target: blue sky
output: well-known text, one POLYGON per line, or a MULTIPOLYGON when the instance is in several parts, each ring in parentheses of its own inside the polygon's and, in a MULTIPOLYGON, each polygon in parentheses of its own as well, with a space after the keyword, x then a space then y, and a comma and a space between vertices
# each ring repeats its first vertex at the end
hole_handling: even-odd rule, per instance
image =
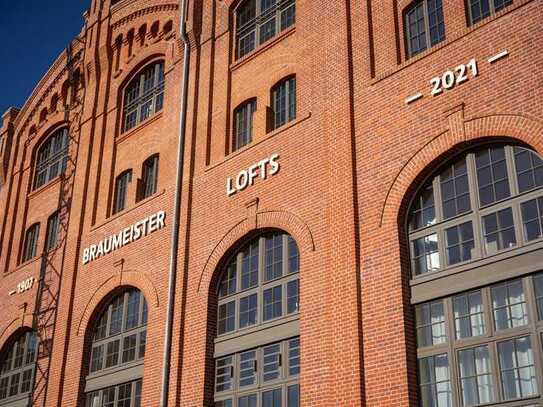
POLYGON ((82 14, 90 6, 90 0, 50 0, 45 2, 41 0, 0 0, 0 37, 2 41, 0 48, 0 115, 4 113, 8 107, 13 106, 21 107, 29 96, 37 83, 57 57, 66 47, 70 40, 78 34, 83 24, 82 14))

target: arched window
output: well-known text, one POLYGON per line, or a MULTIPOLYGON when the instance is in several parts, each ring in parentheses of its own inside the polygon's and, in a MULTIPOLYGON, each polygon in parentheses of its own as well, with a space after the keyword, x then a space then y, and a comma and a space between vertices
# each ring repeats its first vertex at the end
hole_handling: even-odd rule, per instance
POLYGON ((469 0, 469 13, 471 24, 476 23, 494 13, 495 13, 512 4, 514 0, 469 0))
POLYGON ((61 174, 65 171, 68 159, 68 154, 69 136, 67 128, 63 128, 53 133, 41 146, 38 151, 37 156, 35 172, 34 189, 38 188, 52 180, 61 174))
POLYGON ((138 289, 128 289, 114 297, 103 309, 100 315, 96 318, 91 337, 90 355, 88 359, 89 372, 86 378, 86 407, 124 406, 140 407, 143 375, 143 362, 146 344, 147 304, 143 295, 138 289))
POLYGON ((28 228, 25 234, 24 245, 23 249, 22 262, 28 261, 36 257, 37 253, 37 247, 40 227, 40 223, 36 223, 28 228))
POLYGON ((405 13, 405 32, 409 58, 437 44, 445 39, 445 27, 444 22, 442 0, 417 0, 408 7, 405 13))
POLYGON ((281 81, 271 89, 271 98, 273 113, 273 120, 271 128, 276 129, 291 121, 296 119, 296 76, 292 76, 281 81))
POLYGON ((253 135, 253 117, 256 110, 256 98, 242 104, 235 109, 234 116, 234 134, 232 146, 234 151, 238 150, 251 142, 253 135))
POLYGON ((31 404, 31 395, 34 382, 35 368, 37 353, 37 335, 33 332, 30 331, 23 333, 10 343, 2 352, 0 362, 1 367, 0 376, 0 405, 4 406, 19 406, 31 404))
POLYGON ((142 166, 142 173, 141 182, 138 195, 139 201, 146 198, 156 193, 158 181, 159 159, 159 155, 155 154, 145 160, 142 166))
POLYGON ((164 87, 164 62, 160 61, 149 65, 142 70, 127 86, 124 92, 123 131, 129 130, 159 111, 163 109, 164 87))
POLYGON ((298 315, 299 309, 299 253, 296 243, 290 235, 279 232, 269 232, 249 242, 231 258, 224 269, 218 285, 217 336, 215 340, 215 406, 220 407, 252 407, 299 406, 300 349, 298 315))
POLYGON ((415 308, 420 402, 422 407, 435 406, 472 406, 493 403, 501 405, 524 406, 540 405, 542 385, 543 325, 543 161, 539 155, 525 147, 503 144, 485 144, 458 156, 445 165, 426 182, 412 202, 407 226, 410 246, 412 275, 411 294, 415 308))
POLYGON ((259 45, 264 43, 295 23, 295 0, 245 0, 239 6, 236 11, 236 19, 237 57, 240 58, 247 54, 259 45))
POLYGON ((114 198, 113 211, 114 214, 126 209, 128 191, 128 187, 132 180, 132 170, 130 169, 123 172, 116 178, 114 198))

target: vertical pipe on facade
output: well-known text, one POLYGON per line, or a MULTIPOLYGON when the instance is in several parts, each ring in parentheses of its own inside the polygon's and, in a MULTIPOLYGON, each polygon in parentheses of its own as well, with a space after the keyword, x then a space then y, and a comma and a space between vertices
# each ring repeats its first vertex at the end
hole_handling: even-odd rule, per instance
POLYGON ((184 47, 183 56, 183 76, 181 84, 180 107, 179 132, 178 147, 176 169, 176 179, 173 214, 172 218, 171 247, 169 265, 168 297, 166 321, 164 336, 164 343, 162 377, 160 400, 160 407, 168 407, 169 382, 171 359, 171 346, 173 330, 173 317, 175 297, 175 290, 177 270, 177 261, 179 241, 179 236, 181 201, 183 174, 186 119, 187 111, 190 48, 186 28, 187 0, 180 0, 180 36, 184 47))

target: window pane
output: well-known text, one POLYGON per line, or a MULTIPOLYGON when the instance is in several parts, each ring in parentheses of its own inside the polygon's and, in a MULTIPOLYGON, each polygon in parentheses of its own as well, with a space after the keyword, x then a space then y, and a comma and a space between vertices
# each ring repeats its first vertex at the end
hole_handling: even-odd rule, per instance
POLYGON ((453 298, 453 310, 455 319, 456 337, 458 339, 475 336, 479 336, 485 334, 485 324, 481 291, 476 291, 471 293, 460 295, 453 298))
POLYGON ((484 206, 509 197, 510 194, 505 155, 505 151, 503 146, 484 148, 476 153, 475 156, 479 194, 480 205, 484 206))
POLYGON ((262 407, 281 407, 281 397, 282 397, 281 393, 282 393, 280 388, 264 392, 262 395, 262 407))
POLYGON ((492 254, 498 251, 510 248, 516 246, 516 239, 513 216, 511 207, 483 217, 483 230, 485 242, 485 247, 487 254, 492 254))
POLYGON ((466 212, 471 209, 467 168, 465 157, 449 167, 440 174, 440 181, 442 201, 444 214, 443 215, 445 219, 447 219, 466 212))
POLYGON ((241 289, 244 290, 258 285, 259 251, 259 243, 257 239, 256 241, 247 246, 247 247, 242 253, 243 258, 242 262, 241 273, 241 289))
POLYGON ((459 366, 462 394, 464 405, 475 405, 494 402, 494 395, 493 382, 490 361, 489 351, 487 346, 483 346, 475 348, 459 351, 459 366))
POLYGON ((475 248, 475 244, 473 232, 472 222, 470 221, 460 225, 454 226, 445 230, 447 249, 447 256, 448 264, 451 265, 465 261, 471 260, 474 255, 475 248))
POLYGON ((218 334, 222 334, 228 332, 235 331, 235 300, 230 302, 219 306, 218 329, 218 334))
POLYGON ((278 278, 282 276, 283 266, 282 258, 283 254, 283 234, 275 234, 271 236, 265 238, 265 280, 268 281, 278 278))
POLYGON ((263 295, 264 317, 264 321, 265 321, 282 316, 282 286, 278 286, 265 290, 263 295))
POLYGON ((287 285, 287 315, 299 311, 299 280, 292 280, 287 285))
POLYGON ((452 407, 452 395, 449 372, 448 358, 446 354, 434 356, 426 358, 419 359, 419 378, 420 385, 421 403, 423 407, 433 406, 438 407, 452 407))
POLYGON ((233 360, 232 356, 223 358, 217 360, 216 365, 215 391, 220 392, 228 390, 232 388, 233 370, 233 360))
POLYGON ((495 321, 495 327, 497 330, 513 328, 523 326, 528 323, 525 299, 521 280, 517 280, 494 286, 491 289, 493 308, 495 321))
POLYGON ((438 248, 438 240, 437 233, 414 240, 412 243, 413 244, 414 266, 414 271, 416 275, 437 271, 440 267, 440 262, 438 248))
POLYGON ((246 297, 242 297, 240 300, 240 314, 239 318, 240 322, 240 328, 243 328, 252 325, 256 324, 257 314, 257 294, 253 294, 246 297))
POLYGON ((289 367, 288 374, 291 376, 298 375, 300 372, 300 342, 299 338, 293 338, 288 343, 288 355, 289 367))
POLYGON ((290 407, 298 407, 300 406, 300 402, 299 385, 288 386, 288 395, 287 406, 290 407))
POLYGON ((256 369, 256 351, 251 351, 240 354, 239 373, 239 386, 242 387, 248 386, 256 384, 257 380, 256 369))
POLYGON ((543 236, 543 197, 525 202, 521 204, 521 208, 523 227, 525 239, 529 241, 537 239, 543 236))
POLYGON ((440 344, 446 342, 446 335, 444 311, 443 303, 440 301, 424 304, 416 306, 416 316, 417 332, 418 346, 422 347, 440 344))
POLYGON ((225 271, 220 284, 219 293, 219 298, 227 296, 236 293, 237 275, 237 263, 234 259, 229 265, 225 271))
POLYGON ((245 396, 239 398, 238 401, 238 407, 257 407, 257 396, 256 394, 253 394, 245 396))
POLYGON ((543 273, 541 273, 534 276, 534 288, 535 294, 538 313, 539 320, 543 320, 543 273))
POLYGON ((436 221, 434 199, 432 184, 428 184, 420 193, 415 200, 411 209, 409 225, 410 230, 416 230, 424 227, 433 225, 436 221))
POLYGON ((279 343, 274 345, 268 346, 263 348, 263 380, 264 382, 277 379, 280 377, 280 370, 281 366, 280 362, 281 358, 281 347, 279 343))
POLYGON ((535 369, 530 337, 524 337, 498 343, 498 350, 501 374, 503 390, 505 399, 508 400, 536 395, 538 391, 535 373, 535 369))

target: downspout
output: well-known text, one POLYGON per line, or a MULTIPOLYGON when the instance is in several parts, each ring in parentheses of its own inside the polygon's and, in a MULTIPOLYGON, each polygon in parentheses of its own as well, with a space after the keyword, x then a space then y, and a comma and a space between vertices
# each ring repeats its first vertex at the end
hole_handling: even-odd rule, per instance
POLYGON ((190 53, 190 47, 186 29, 187 0, 180 0, 180 36, 184 47, 183 58, 183 76, 181 86, 181 95, 177 159, 176 168, 176 181, 171 233, 171 247, 169 264, 168 296, 166 322, 164 334, 164 345, 160 403, 160 407, 168 407, 169 381, 171 361, 171 345, 172 341, 176 278, 177 274, 177 260, 178 252, 180 219, 184 158, 185 134, 188 98, 189 61, 190 53))

